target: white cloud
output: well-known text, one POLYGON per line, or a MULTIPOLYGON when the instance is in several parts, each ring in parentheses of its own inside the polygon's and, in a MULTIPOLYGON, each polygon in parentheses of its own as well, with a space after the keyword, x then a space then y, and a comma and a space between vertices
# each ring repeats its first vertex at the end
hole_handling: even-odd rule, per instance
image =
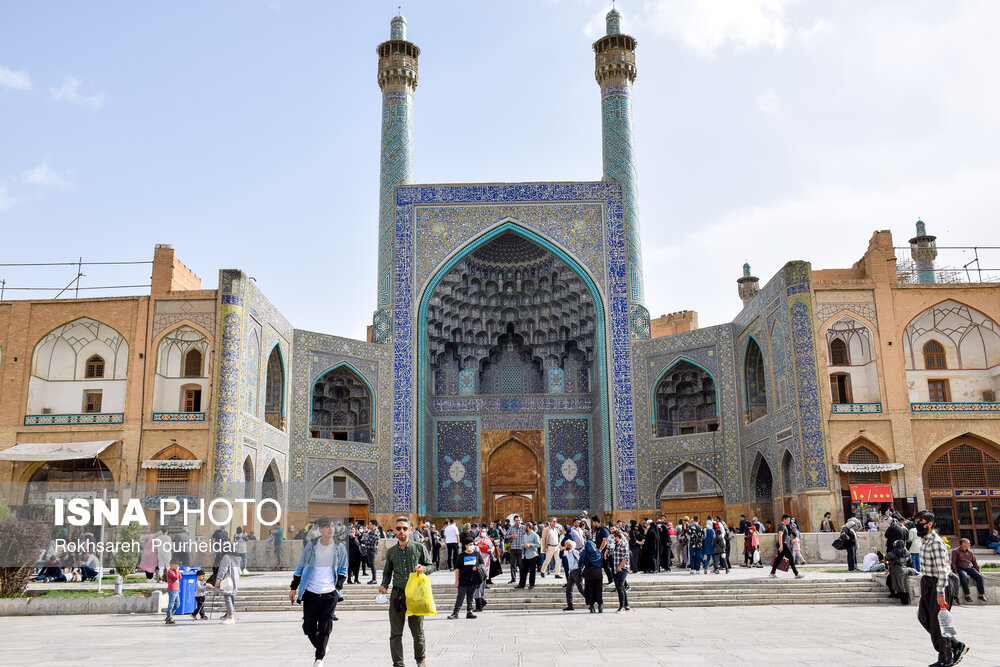
MULTIPOLYGON (((892 188, 836 184, 806 185, 800 194, 778 201, 739 207, 703 224, 691 223, 688 235, 675 237, 669 244, 644 247, 644 271, 647 285, 666 285, 684 282, 683 294, 668 290, 646 290, 652 315, 688 308, 699 311, 701 326, 730 321, 741 308, 735 282, 746 259, 763 285, 788 261, 800 259, 812 262, 813 269, 848 268, 862 256, 875 230, 890 229, 896 246, 904 246, 914 232, 914 222, 921 217, 942 246, 969 246, 981 241, 982 230, 993 229, 993 212, 1000 208, 1000 169, 964 172, 936 180, 914 180, 892 188), (711 257, 713 270, 705 272, 705 257, 711 257), (688 275, 702 276, 692 284, 685 280, 688 275)), ((960 252, 942 250, 937 262, 941 266, 961 267, 960 252)), ((999 253, 983 263, 993 269, 999 253)), ((897 251, 902 259, 907 253, 897 251)))
POLYGON ((0 65, 0 87, 6 88, 10 88, 18 90, 30 90, 32 87, 32 82, 29 75, 23 71, 15 71, 0 65))
POLYGON ((773 115, 778 113, 778 106, 779 100, 776 92, 773 88, 769 88, 756 97, 756 105, 759 111, 765 114, 773 115))
POLYGON ((45 187, 51 187, 59 189, 66 189, 72 187, 72 182, 68 180, 51 168, 45 160, 41 164, 29 170, 22 172, 22 177, 25 183, 45 187))
POLYGON ((814 48, 824 41, 832 32, 832 24, 826 20, 821 18, 816 20, 811 27, 794 31, 796 41, 807 48, 814 48))
POLYGON ((724 46, 729 46, 736 51, 743 51, 769 47, 776 51, 782 51, 788 38, 789 29, 786 25, 784 10, 794 0, 651 0, 644 3, 642 24, 651 26, 657 34, 666 35, 681 42, 684 46, 705 57, 711 57, 724 46))
POLYGON ((57 88, 51 88, 50 93, 54 101, 64 101, 88 107, 96 110, 101 108, 104 103, 105 97, 103 93, 95 93, 87 95, 80 93, 81 83, 78 79, 72 77, 66 77, 61 85, 57 88))

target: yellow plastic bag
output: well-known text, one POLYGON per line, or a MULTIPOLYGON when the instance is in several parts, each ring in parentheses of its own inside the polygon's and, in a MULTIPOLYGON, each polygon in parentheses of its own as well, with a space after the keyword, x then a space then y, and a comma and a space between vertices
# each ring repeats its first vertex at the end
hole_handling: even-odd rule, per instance
POLYGON ((426 574, 410 573, 405 589, 406 611, 406 616, 435 616, 437 612, 434 601, 431 582, 426 574))

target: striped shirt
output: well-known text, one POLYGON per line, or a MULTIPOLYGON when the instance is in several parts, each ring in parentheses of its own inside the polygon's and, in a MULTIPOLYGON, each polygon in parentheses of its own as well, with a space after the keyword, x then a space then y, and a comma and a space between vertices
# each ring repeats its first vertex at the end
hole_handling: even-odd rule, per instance
POLYGON ((921 539, 920 554, 920 568, 922 576, 936 578, 936 587, 938 595, 943 595, 948 582, 951 569, 947 546, 935 530, 921 539))

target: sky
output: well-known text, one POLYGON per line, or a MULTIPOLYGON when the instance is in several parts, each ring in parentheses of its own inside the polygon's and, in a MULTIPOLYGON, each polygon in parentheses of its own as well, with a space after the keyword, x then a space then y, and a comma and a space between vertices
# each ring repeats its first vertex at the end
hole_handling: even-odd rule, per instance
MULTIPOLYGON (((387 38, 397 2, 292 0, 122 2, 7 2, 0 4, 0 262, 150 261, 155 243, 169 243, 209 289, 217 286, 219 268, 243 268, 295 327, 363 339, 375 305, 380 112, 375 46, 387 38)), ((634 108, 639 200, 647 305, 652 315, 696 309, 702 327, 729 321, 741 310, 735 282, 747 260, 763 285, 787 260, 808 260, 816 269, 849 267, 861 257, 874 230, 892 230, 896 246, 905 245, 919 216, 943 246, 1000 246, 1000 81, 995 68, 1000 59, 1000 3, 960 1, 622 0, 623 29, 638 39, 634 108)), ((511 0, 488 2, 421 0, 403 4, 409 39, 421 47, 419 84, 415 96, 415 170, 417 183, 586 181, 601 180, 600 98, 591 45, 602 33, 608 3, 588 0, 511 0)), ((0 268, 7 287, 61 287, 75 278, 75 267, 0 268)), ((148 284, 149 266, 85 267, 81 285, 148 284)), ((42 293, 7 292, 4 298, 40 298, 42 293)))

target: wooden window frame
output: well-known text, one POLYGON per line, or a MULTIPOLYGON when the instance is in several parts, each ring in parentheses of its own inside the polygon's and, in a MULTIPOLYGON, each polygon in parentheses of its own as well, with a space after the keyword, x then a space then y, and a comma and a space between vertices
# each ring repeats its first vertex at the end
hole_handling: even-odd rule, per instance
POLYGON ((951 401, 950 387, 948 379, 928 379, 928 402, 935 403, 947 403, 951 401), (935 389, 932 389, 932 384, 941 384, 941 393, 943 396, 943 400, 934 400, 935 389))
POLYGON ((103 394, 102 390, 88 390, 84 392, 83 413, 86 414, 99 414, 102 412, 103 394), (91 409, 91 407, 96 405, 96 409, 91 409), (92 399, 97 399, 93 401, 92 399))
POLYGON ((184 362, 182 370, 182 376, 186 378, 200 378, 204 376, 204 355, 199 348, 191 348, 184 354, 184 362), (197 374, 191 374, 189 359, 193 353, 199 355, 199 362, 197 370, 197 374))
POLYGON ((947 369, 947 363, 945 351, 945 347, 941 343, 936 340, 930 340, 925 343, 922 350, 925 368, 927 370, 940 370, 947 369), (927 347, 933 344, 940 348, 940 352, 934 351, 928 352, 927 347))
POLYGON ((831 402, 835 404, 849 404, 853 402, 853 388, 850 374, 846 373, 830 373, 831 397, 831 402), (843 396, 838 382, 838 378, 845 378, 843 396))
POLYGON ((850 351, 846 341, 840 338, 834 338, 830 344, 830 366, 851 366, 850 357, 850 351), (834 346, 839 343, 843 348, 843 363, 839 363, 837 356, 834 351, 834 346))
POLYGON ((202 391, 201 387, 187 387, 183 389, 181 411, 186 413, 191 412, 202 412, 201 405, 201 397, 202 391))
POLYGON ((85 378, 90 379, 102 379, 105 377, 106 363, 104 359, 99 355, 93 355, 87 360, 85 368, 85 378))

